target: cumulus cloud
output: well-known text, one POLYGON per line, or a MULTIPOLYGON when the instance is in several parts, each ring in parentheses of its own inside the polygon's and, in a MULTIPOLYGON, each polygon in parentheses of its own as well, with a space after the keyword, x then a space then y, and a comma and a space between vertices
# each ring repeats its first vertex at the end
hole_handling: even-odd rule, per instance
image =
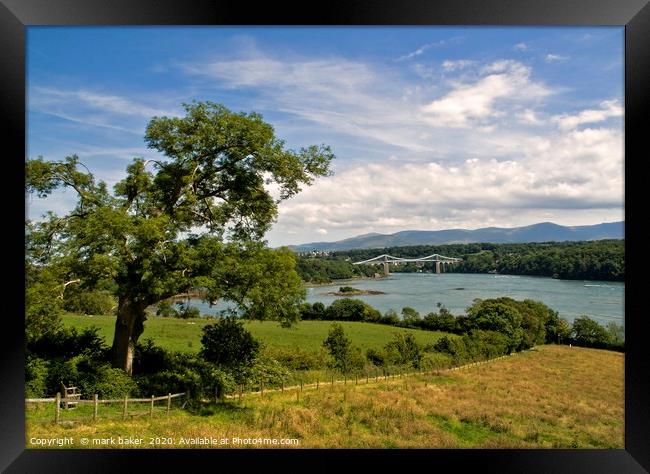
POLYGON ((352 167, 332 177, 320 180, 297 197, 281 204, 278 222, 280 228, 305 230, 305 224, 329 229, 333 237, 340 230, 347 230, 347 236, 367 232, 393 232, 406 229, 474 228, 507 222, 513 225, 539 222, 541 216, 554 216, 558 220, 593 220, 593 210, 598 209, 601 215, 617 219, 623 207, 623 146, 622 131, 598 128, 558 133, 551 138, 528 137, 510 145, 526 151, 520 160, 506 160, 469 158, 460 164, 450 165, 433 162, 422 164, 387 162, 352 167))
POLYGON ((473 125, 473 122, 500 116, 504 113, 495 107, 497 102, 517 100, 523 102, 534 100, 548 95, 552 92, 545 85, 531 80, 531 69, 516 61, 509 60, 495 61, 482 69, 483 77, 472 83, 458 83, 451 91, 441 98, 433 101, 422 108, 423 113, 433 122, 452 127, 467 127, 473 125))
POLYGON ((526 51, 528 48, 527 44, 523 42, 519 42, 521 43, 517 43, 514 47, 515 50, 520 51, 526 51))
POLYGON ((583 124, 590 123, 595 123, 604 121, 612 117, 621 117, 623 114, 623 108, 618 100, 605 100, 600 103, 600 108, 596 109, 586 109, 575 115, 563 114, 551 117, 551 121, 558 124, 559 127, 563 129, 571 129, 583 124))

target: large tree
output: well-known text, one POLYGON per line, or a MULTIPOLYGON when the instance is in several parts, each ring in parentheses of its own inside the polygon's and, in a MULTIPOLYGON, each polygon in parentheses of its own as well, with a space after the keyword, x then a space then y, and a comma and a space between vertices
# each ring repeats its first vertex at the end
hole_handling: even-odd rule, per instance
POLYGON ((118 304, 112 355, 114 365, 131 374, 134 347, 143 330, 147 306, 196 286, 207 287, 209 300, 225 297, 233 299, 249 317, 290 320, 297 315, 292 303, 301 299, 296 283, 293 259, 287 252, 272 251, 257 244, 275 220, 279 202, 297 193, 317 177, 330 174, 330 163, 334 156, 328 146, 312 146, 295 151, 285 148, 285 143, 276 137, 273 128, 256 113, 234 113, 221 105, 210 102, 184 103, 185 117, 154 117, 147 126, 145 140, 149 147, 163 154, 159 160, 134 159, 127 169, 125 178, 116 184, 112 193, 73 155, 60 162, 47 161, 40 157, 26 162, 26 190, 43 198, 62 186, 74 189, 78 197, 75 209, 63 217, 50 213, 43 221, 27 223, 28 267, 55 265, 62 276, 61 289, 72 282, 88 289, 109 279, 115 288, 118 304), (285 283, 285 291, 277 291, 273 283, 285 283))

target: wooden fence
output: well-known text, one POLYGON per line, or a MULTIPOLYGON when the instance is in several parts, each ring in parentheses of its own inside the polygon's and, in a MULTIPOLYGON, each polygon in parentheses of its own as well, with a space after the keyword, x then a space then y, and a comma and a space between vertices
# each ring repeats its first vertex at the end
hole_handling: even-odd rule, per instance
POLYGON ((128 398, 128 396, 120 399, 101 399, 95 393, 92 400, 70 399, 61 396, 60 391, 54 398, 25 398, 25 404, 41 404, 54 403, 54 423, 59 423, 61 416, 61 403, 65 406, 66 402, 74 401, 78 405, 92 405, 93 409, 92 420, 97 422, 99 409, 99 405, 104 404, 116 404, 118 403, 122 405, 122 419, 126 419, 129 413, 128 410, 129 404, 136 403, 145 403, 149 404, 149 416, 153 418, 155 402, 166 401, 166 405, 165 414, 169 415, 171 408, 172 399, 187 395, 189 398, 189 392, 184 392, 162 396, 157 397, 152 395, 150 398, 128 398))

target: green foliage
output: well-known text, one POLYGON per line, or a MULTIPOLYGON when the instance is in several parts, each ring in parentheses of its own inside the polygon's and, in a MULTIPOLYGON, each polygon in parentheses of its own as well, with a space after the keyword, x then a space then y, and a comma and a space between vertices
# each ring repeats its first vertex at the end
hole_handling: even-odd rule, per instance
POLYGON ((99 290, 82 290, 72 291, 66 290, 64 301, 64 308, 68 311, 92 315, 105 315, 109 314, 117 308, 117 301, 110 291, 98 289, 99 290))
POLYGON ((339 287, 339 292, 342 293, 349 293, 359 291, 356 288, 348 286, 342 286, 344 287, 339 287))
POLYGON ((416 341, 412 334, 408 333, 393 333, 393 340, 386 345, 384 349, 393 364, 405 366, 411 366, 420 369, 423 357, 423 351, 421 346, 416 341))
POLYGON ((166 300, 162 300, 157 304, 156 315, 163 317, 175 317, 178 313, 173 307, 170 301, 166 300))
POLYGON ((606 329, 608 334, 609 340, 609 344, 611 348, 624 349, 625 345, 624 337, 625 335, 624 330, 624 326, 613 321, 612 321, 607 324, 606 329))
POLYGON ((54 332, 49 332, 40 338, 33 340, 28 340, 26 346, 26 351, 27 357, 36 357, 46 359, 61 358, 68 359, 78 355, 86 355, 95 358, 100 359, 105 356, 107 349, 103 338, 98 333, 98 328, 94 327, 87 328, 80 331, 75 328, 66 327, 62 327, 54 332))
MULTIPOLYGON (((40 157, 26 161, 26 192, 45 198, 58 188, 69 187, 75 191, 78 199, 74 210, 62 218, 51 213, 40 223, 27 222, 28 268, 56 267, 55 286, 78 280, 84 289, 96 289, 108 282, 118 298, 118 315, 112 352, 114 365, 131 372, 130 355, 144 329, 145 307, 196 286, 208 286, 211 300, 224 297, 236 302, 248 318, 281 319, 287 324, 297 319, 297 305, 302 297, 300 280, 295 271, 295 260, 288 250, 270 251, 258 243, 276 218, 278 203, 298 193, 303 185, 310 185, 316 177, 330 174, 330 162, 335 157, 327 145, 309 146, 298 151, 289 150, 259 114, 235 113, 214 102, 184 103, 185 117, 154 117, 146 127, 145 140, 148 146, 164 155, 165 159, 148 161, 136 157, 128 167, 126 177, 115 185, 113 194, 73 155, 59 162, 49 162, 40 157), (208 236, 183 240, 181 236, 195 228, 206 228, 208 236), (280 198, 275 200, 264 186, 273 182, 280 198), (225 236, 232 244, 222 245, 225 236)), ((32 290, 27 299, 28 336, 37 338, 47 330, 47 318, 56 321, 54 308, 44 308, 45 301, 32 290)))
POLYGON ((599 348, 606 348, 610 341, 610 337, 606 329, 600 325, 595 321, 587 316, 580 316, 573 321, 571 333, 573 343, 580 346, 599 348))
POLYGON ((38 358, 30 358, 26 360, 25 369, 25 394, 27 398, 43 398, 47 396, 48 392, 48 363, 46 360, 38 358))
POLYGON ((249 379, 254 382, 261 383, 268 387, 277 387, 284 383, 286 383, 290 375, 290 371, 283 364, 271 357, 265 356, 261 356, 256 359, 254 364, 251 369, 249 379))
POLYGON ((366 358, 368 362, 378 367, 385 367, 387 364, 388 356, 383 350, 379 350, 372 348, 366 350, 366 358))
POLYGON ((571 327, 567 320, 559 316, 558 312, 554 311, 550 311, 549 315, 545 324, 546 339, 545 342, 550 343, 563 344, 568 344, 571 334, 571 327))
POLYGON ((260 343, 254 339, 250 332, 245 329, 241 321, 235 317, 229 317, 220 320, 214 324, 208 325, 203 328, 203 335, 201 339, 202 347, 200 354, 205 360, 227 368, 231 368, 250 367, 260 351, 260 343))
POLYGON ((422 319, 419 313, 414 309, 410 307, 404 307, 401 312, 403 321, 408 324, 418 323, 422 319))
POLYGON ((61 327, 62 303, 61 299, 57 297, 58 286, 54 277, 42 271, 39 276, 39 280, 34 282, 29 282, 25 292, 25 300, 26 304, 25 313, 25 332, 27 341, 32 341, 40 339, 50 334, 58 331, 61 327))
POLYGON ((325 367, 325 361, 322 353, 317 353, 312 350, 308 350, 297 347, 294 348, 282 350, 281 349, 265 350, 265 354, 281 363, 285 367, 291 370, 308 370, 321 369, 325 367))
POLYGON ((372 276, 373 274, 368 275, 358 266, 353 265, 350 261, 343 259, 333 259, 325 257, 309 257, 301 256, 297 258, 296 270, 303 281, 311 283, 328 283, 333 280, 348 279, 358 276, 372 276))
POLYGON ((342 298, 334 301, 325 311, 323 319, 331 320, 352 321, 358 321, 375 322, 381 320, 381 313, 366 303, 358 299, 342 298))
MULTIPOLYGON (((554 278, 615 281, 624 281, 625 273, 625 257, 624 240, 600 240, 577 242, 509 243, 500 244, 484 243, 434 245, 422 245, 376 249, 360 249, 334 252, 326 258, 334 260, 348 258, 352 261, 366 260, 385 253, 404 258, 413 258, 436 253, 449 256, 463 258, 462 262, 453 265, 450 271, 462 273, 485 273, 492 271, 504 274, 545 276, 554 278)), ((396 266, 390 270, 394 272, 435 271, 434 263, 428 263, 421 269, 412 264, 396 266)))
POLYGON ((332 358, 331 366, 345 374, 347 374, 363 368, 364 363, 364 359, 359 348, 353 346, 351 341, 346 337, 342 326, 337 323, 333 323, 327 337, 323 342, 323 346, 328 350, 332 358))
POLYGON ((319 320, 324 319, 325 315, 325 307, 323 303, 319 302, 312 303, 314 304, 306 303, 301 304, 299 311, 300 311, 300 320, 319 320))
POLYGON ((508 339, 508 352, 511 352, 519 347, 523 339, 524 332, 522 328, 522 317, 520 313, 510 305, 498 300, 481 300, 477 299, 467 310, 470 325, 472 328, 498 332, 505 335, 508 339))
POLYGON ((194 319, 200 317, 200 312, 199 308, 191 306, 182 302, 177 302, 176 304, 179 308, 173 316, 182 319, 194 319))

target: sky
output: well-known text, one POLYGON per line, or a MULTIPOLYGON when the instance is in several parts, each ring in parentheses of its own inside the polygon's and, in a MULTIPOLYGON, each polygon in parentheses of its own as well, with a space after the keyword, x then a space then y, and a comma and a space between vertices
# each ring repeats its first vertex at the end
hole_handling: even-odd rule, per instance
MULTIPOLYGON (((266 236, 270 246, 338 240, 372 232, 387 234, 405 230, 475 229, 485 227, 514 227, 548 221, 563 225, 584 225, 624 220, 624 27, 138 27, 27 27, 27 157, 57 161, 76 153, 95 176, 112 186, 125 176, 125 169, 134 157, 159 158, 158 152, 147 148, 143 138, 146 125, 153 116, 183 116, 182 104, 195 100, 219 102, 234 111, 259 112, 291 150, 322 143, 330 146, 337 158, 332 162, 333 176, 318 178, 315 183, 279 205, 277 221, 266 236)), ((58 192, 46 199, 27 198, 27 218, 37 220, 49 209, 61 215, 74 208, 74 191, 58 192)))

